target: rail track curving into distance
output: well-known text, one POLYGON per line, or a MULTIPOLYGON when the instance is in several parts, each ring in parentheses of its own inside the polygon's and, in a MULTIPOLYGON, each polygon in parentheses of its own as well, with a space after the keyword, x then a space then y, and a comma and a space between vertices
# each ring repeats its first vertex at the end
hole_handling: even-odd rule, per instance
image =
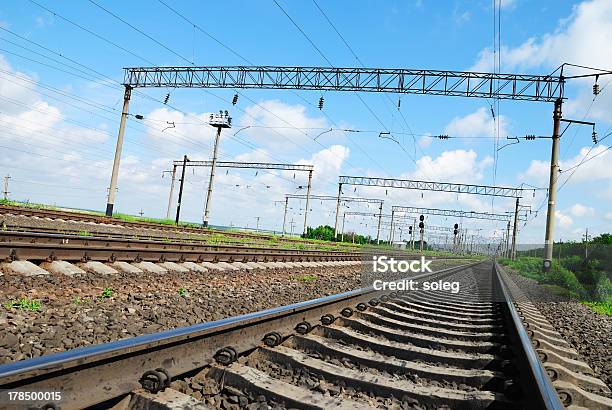
MULTIPOLYGON (((529 303, 519 300, 520 294, 497 264, 487 260, 414 277, 418 281, 458 281, 462 286, 458 292, 392 292, 375 290, 371 287, 269 310, 65 352, 0 366, 0 384, 2 389, 62 391, 62 400, 57 406, 67 409, 95 406, 106 408, 267 408, 273 406, 292 408, 368 408, 372 407, 433 408, 557 409, 565 407, 597 409, 609 408, 612 401, 595 392, 606 388, 601 381, 588 375, 588 367, 574 357, 575 353, 548 327, 529 303)), ((53 404, 40 401, 34 404, 39 407, 53 404)))

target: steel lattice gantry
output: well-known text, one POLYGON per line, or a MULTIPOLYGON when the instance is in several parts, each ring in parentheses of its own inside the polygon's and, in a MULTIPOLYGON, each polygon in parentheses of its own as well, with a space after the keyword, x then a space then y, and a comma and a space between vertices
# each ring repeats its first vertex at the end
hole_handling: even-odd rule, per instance
POLYGON ((392 206, 392 212, 403 212, 411 214, 423 214, 443 216, 449 216, 463 218, 468 218, 492 220, 497 221, 508 222, 511 218, 511 214, 498 214, 482 212, 453 210, 447 209, 425 208, 401 206, 392 206))
MULTIPOLYGON (((241 168, 264 169, 290 170, 303 171, 312 171, 315 167, 312 165, 292 164, 278 163, 258 163, 226 161, 216 161, 216 167, 223 168, 241 168)), ((212 161, 190 161, 185 165, 188 167, 208 167, 212 166, 212 161)), ((174 161, 173 166, 182 166, 184 162, 180 161, 174 161)))
POLYGON ((137 67, 125 68, 124 84, 130 88, 153 87, 194 88, 235 88, 288 89, 343 91, 382 92, 412 94, 422 94, 551 102, 563 97, 564 79, 558 76, 542 75, 504 74, 471 72, 393 68, 355 68, 309 67, 253 66, 206 66, 202 67, 137 67))
MULTIPOLYGON (((308 209, 311 196, 310 194, 312 186, 312 178, 314 167, 313 165, 301 164, 275 163, 247 162, 225 161, 216 161, 214 166, 220 168, 249 169, 259 169, 270 170, 268 169, 291 171, 299 171, 308 172, 307 194, 303 197, 306 199, 307 208, 304 214, 304 225, 303 230, 304 236, 307 232, 307 227, 308 209)), ((169 220, 172 204, 172 200, 174 188, 177 167, 213 167, 213 161, 206 160, 204 161, 194 161, 190 160, 178 161, 174 160, 173 166, 167 211, 167 217, 169 220)), ((183 182, 181 178, 181 187, 183 182)))
POLYGON ((340 176, 338 186, 339 186, 337 200, 338 202, 336 216, 335 231, 337 236, 339 213, 339 206, 341 199, 343 185, 355 185, 370 186, 386 188, 394 188, 418 190, 422 190, 480 195, 507 197, 521 198, 523 193, 523 188, 515 188, 494 186, 453 183, 387 178, 368 177, 358 176, 340 176))
MULTIPOLYGON (((377 243, 379 239, 380 227, 380 220, 382 216, 382 209, 384 201, 385 200, 372 198, 354 197, 345 197, 341 200, 345 202, 366 203, 374 203, 379 204, 379 213, 375 215, 379 216, 379 226, 377 236, 377 243)), ((286 219, 288 207, 288 203, 289 199, 304 199, 307 197, 305 195, 297 194, 285 194, 285 205, 283 221, 283 236, 285 233, 286 219)), ((314 200, 329 201, 336 201, 338 197, 327 195, 311 195, 310 198, 314 200)))
POLYGON ((519 188, 502 187, 494 186, 465 184, 427 181, 397 179, 347 176, 339 176, 339 185, 357 185, 407 189, 437 191, 456 193, 509 197, 517 198, 522 197, 523 189, 519 188))

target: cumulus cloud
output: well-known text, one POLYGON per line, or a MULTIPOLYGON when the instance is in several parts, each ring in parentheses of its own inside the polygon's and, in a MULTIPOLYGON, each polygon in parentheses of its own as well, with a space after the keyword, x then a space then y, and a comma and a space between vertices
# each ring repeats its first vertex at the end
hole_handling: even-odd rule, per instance
MULTIPOLYGON (((209 117, 210 113, 191 113, 187 115, 181 112, 173 110, 163 107, 152 111, 145 116, 145 122, 147 129, 147 135, 155 142, 163 141, 166 142, 172 142, 171 146, 166 145, 167 149, 174 151, 185 145, 202 144, 206 147, 212 148, 212 141, 214 140, 216 129, 208 125, 209 117)), ((227 132, 221 136, 228 136, 227 132)))
POLYGON ((422 136, 418 141, 418 145, 422 148, 426 148, 430 146, 433 141, 433 138, 426 136, 422 136))
MULTIPOLYGON (((564 62, 574 62, 578 64, 600 67, 610 67, 612 60, 612 51, 607 42, 612 35, 612 2, 605 0, 593 0, 582 2, 574 7, 571 15, 560 21, 554 32, 545 34, 540 37, 531 37, 522 44, 516 47, 501 46, 501 59, 503 68, 512 69, 526 69, 544 65, 557 66, 564 62)), ((480 54, 478 60, 473 68, 491 71, 493 62, 491 49, 483 49, 480 54)))
POLYGON ((483 179, 485 168, 492 164, 493 160, 490 156, 479 159, 477 154, 473 149, 468 150, 458 149, 460 150, 444 151, 436 159, 429 156, 425 156, 417 160, 417 169, 410 175, 415 179, 426 179, 432 177, 431 173, 435 169, 436 180, 462 183, 460 182, 472 181, 477 182, 483 179))
MULTIPOLYGON (((308 115, 306 107, 298 104, 294 105, 287 104, 277 100, 266 100, 246 108, 245 113, 240 122, 244 124, 253 124, 260 127, 252 127, 244 130, 243 134, 250 136, 263 146, 287 150, 287 149, 296 150, 303 149, 304 145, 309 144, 321 131, 331 128, 326 119, 322 117, 313 117, 308 115), (321 130, 307 130, 306 128, 317 128, 321 130)), ((321 135, 321 141, 334 136, 335 132, 331 132, 321 135)))
POLYGON ((573 219, 569 216, 565 214, 560 211, 555 211, 555 216, 560 228, 566 228, 573 224, 573 219))
POLYGON ((595 209, 591 207, 588 207, 579 203, 575 203, 570 209, 570 213, 575 217, 581 217, 594 215, 595 211, 595 209))
MULTIPOLYGON (((518 46, 503 45, 500 52, 502 67, 502 71, 525 71, 535 68, 545 67, 552 70, 563 63, 570 63, 606 69, 612 66, 612 47, 609 47, 608 39, 612 37, 612 3, 608 0, 591 0, 581 2, 573 8, 571 15, 559 21, 557 27, 553 32, 537 37, 531 37, 518 46)), ((591 88, 594 79, 573 80, 579 89, 577 96, 567 102, 565 109, 566 113, 584 112, 584 107, 589 105, 592 99, 591 88)), ((612 93, 603 93, 598 99, 598 103, 594 104, 590 111, 589 117, 610 122, 608 107, 612 105, 612 93)), ((489 48, 485 48, 480 52, 476 61, 470 70, 490 72, 493 68, 493 51, 489 48)), ((564 75, 575 73, 576 69, 567 66, 564 75)))
POLYGON ((322 150, 314 154, 310 159, 297 161, 300 164, 310 164, 314 166, 313 179, 313 186, 321 187, 325 183, 328 181, 335 181, 340 173, 342 166, 349 157, 350 151, 347 147, 340 145, 333 145, 328 148, 322 150))
MULTIPOLYGON (((612 158, 612 153, 607 146, 599 145, 592 149, 588 147, 583 147, 577 155, 567 160, 560 161, 561 174, 558 180, 563 183, 571 174, 572 176, 568 183, 573 185, 586 182, 608 181, 612 184, 612 168, 608 166, 612 158)), ((550 169, 550 162, 539 160, 532 160, 529 167, 524 173, 520 174, 520 178, 532 181, 538 184, 544 184, 548 181, 550 169)))
MULTIPOLYGON (((471 137, 490 136, 493 134, 495 123, 491 114, 485 107, 481 107, 474 112, 461 117, 454 117, 451 121, 445 128, 445 133, 451 136, 464 137, 471 137)), ((497 118, 500 123, 500 136, 503 136, 507 134, 507 121, 506 117, 502 115, 497 118)))

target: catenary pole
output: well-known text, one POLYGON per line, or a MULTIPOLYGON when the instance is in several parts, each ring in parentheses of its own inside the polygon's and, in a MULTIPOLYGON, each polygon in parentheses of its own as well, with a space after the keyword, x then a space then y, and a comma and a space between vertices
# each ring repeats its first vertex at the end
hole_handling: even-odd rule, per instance
POLYGON ((185 176, 186 164, 189 160, 187 156, 188 155, 184 155, 179 188, 179 192, 177 206, 176 216, 175 220, 175 224, 178 225, 179 223, 180 213, 182 198, 184 184, 185 176))
POLYGON ((548 198, 548 202, 545 237, 545 252, 543 266, 543 271, 549 271, 551 267, 553 255, 554 227, 555 219, 555 212, 557 192, 557 182, 559 170, 558 158, 559 154, 560 127, 560 123, 562 116, 562 99, 558 98, 555 102, 553 116, 553 128, 550 172, 548 198))
POLYGON ((308 176, 308 181, 306 199, 306 204, 304 214, 304 219, 303 236, 306 237, 307 235, 307 221, 310 203, 310 198, 312 182, 312 170, 310 170, 308 176))
POLYGON ((173 196, 175 181, 176 173, 176 169, 177 167, 174 163, 173 167, 169 195, 168 202, 166 219, 171 219, 172 201, 173 196))
POLYGON ((117 183, 121 156, 125 130, 126 121, 129 114, 129 103, 131 95, 132 87, 126 84, 125 89, 123 106, 115 152, 112 171, 107 203, 105 214, 109 217, 112 217, 117 187, 117 183))

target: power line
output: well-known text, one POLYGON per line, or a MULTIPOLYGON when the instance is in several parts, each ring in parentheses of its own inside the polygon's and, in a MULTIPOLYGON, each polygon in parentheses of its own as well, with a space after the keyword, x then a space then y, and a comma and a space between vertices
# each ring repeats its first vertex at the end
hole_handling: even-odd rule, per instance
POLYGON ((177 52, 171 49, 167 46, 154 38, 140 29, 136 27, 111 11, 105 8, 93 0, 89 0, 89 2, 96 6, 110 15, 128 26, 139 33, 176 56, 190 64, 195 64, 191 61, 177 52))

